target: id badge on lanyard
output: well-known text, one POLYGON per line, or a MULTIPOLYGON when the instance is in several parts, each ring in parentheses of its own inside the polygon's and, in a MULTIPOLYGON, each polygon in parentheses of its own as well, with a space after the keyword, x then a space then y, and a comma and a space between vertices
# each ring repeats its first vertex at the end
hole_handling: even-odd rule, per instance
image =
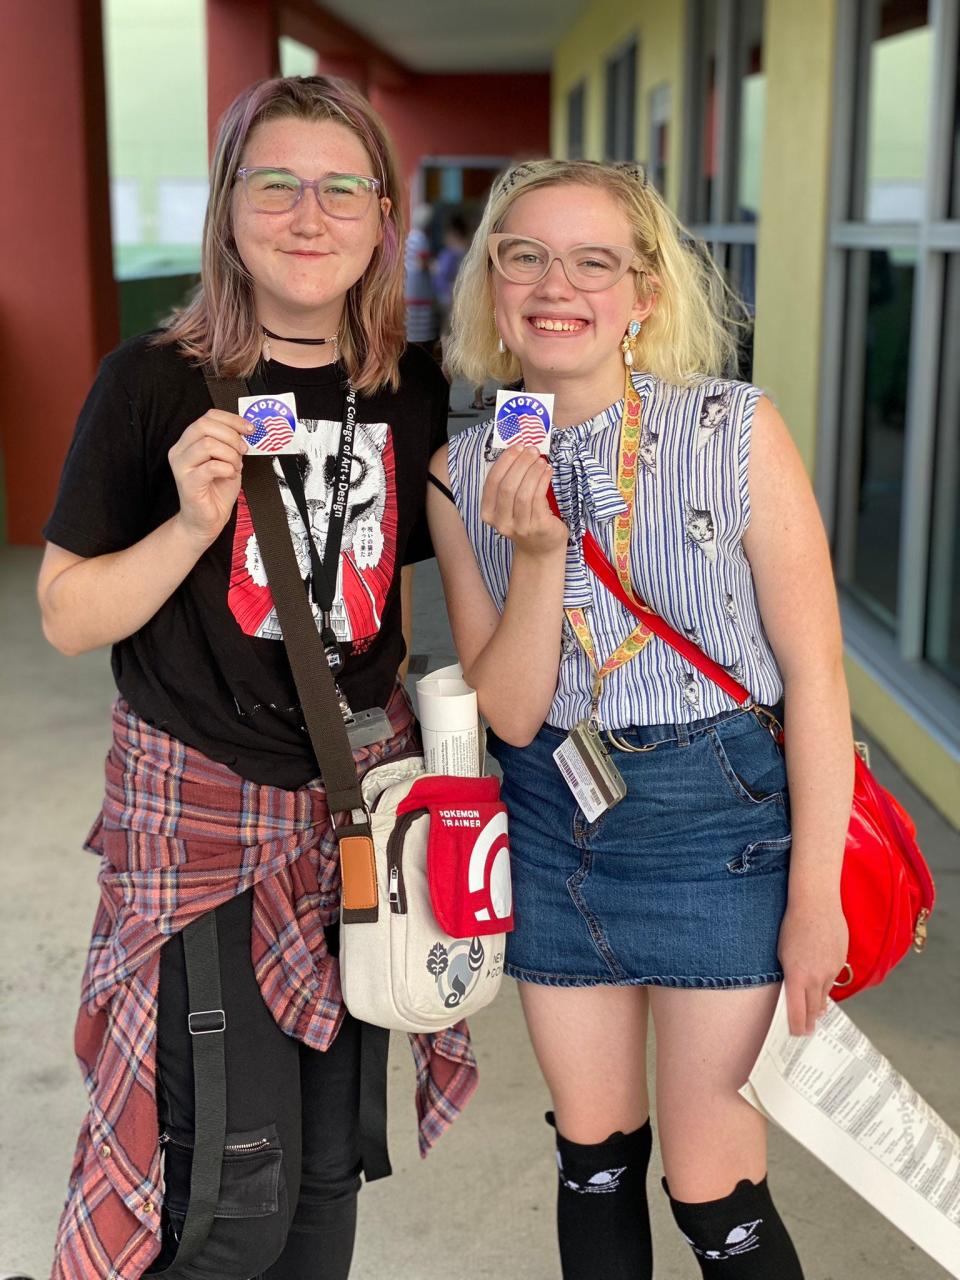
POLYGON ((296 455, 281 455, 278 460, 289 490, 294 499, 306 535, 311 567, 310 589, 313 601, 321 610, 321 639, 327 661, 333 675, 337 697, 351 747, 356 749, 393 736, 393 728, 384 708, 375 707, 354 711, 340 686, 338 678, 345 661, 343 649, 332 626, 332 611, 335 600, 341 550, 348 503, 356 426, 356 391, 348 384, 334 473, 333 494, 323 556, 319 552, 313 536, 303 480, 296 455))
MULTIPOLYGON (((592 822, 625 797, 627 789, 624 780, 601 738, 599 699, 604 679, 639 654, 652 637, 652 632, 641 622, 603 664, 599 662, 583 608, 570 608, 565 611, 575 636, 594 669, 590 714, 575 725, 559 748, 553 753, 561 774, 588 821, 592 822)), ((633 596, 628 567, 636 481, 637 447, 641 430, 641 403, 628 372, 620 439, 617 485, 627 509, 616 517, 614 532, 617 572, 626 591, 633 596)))

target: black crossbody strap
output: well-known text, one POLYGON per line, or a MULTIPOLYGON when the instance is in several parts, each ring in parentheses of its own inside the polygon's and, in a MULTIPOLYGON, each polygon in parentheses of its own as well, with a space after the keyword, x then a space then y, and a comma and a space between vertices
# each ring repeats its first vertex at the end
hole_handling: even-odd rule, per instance
POLYGON ((270 459, 263 457, 247 457, 244 462, 243 490, 247 500, 298 693, 305 723, 319 764, 330 814, 364 808, 355 764, 335 690, 333 678, 307 597, 291 541, 287 517, 270 459))
MULTIPOLYGON (((270 458, 246 456, 243 465, 243 490, 248 504, 310 739, 320 768, 330 814, 349 811, 357 818, 338 833, 372 838, 354 760, 336 694, 334 681, 307 597, 291 541, 288 521, 270 458)), ((360 1101, 360 1151, 365 1179, 369 1181, 391 1174, 386 1131, 386 1077, 389 1031, 364 1023, 361 1028, 360 1101)), ((218 378, 204 372, 214 406, 235 413, 238 397, 248 393, 245 382, 218 378)))
POLYGON ((221 990, 217 927, 214 912, 208 911, 185 927, 182 932, 188 992, 188 1028, 191 1038, 194 1079, 194 1146, 188 1207, 176 1254, 171 1266, 156 1275, 178 1274, 205 1244, 213 1224, 218 1201, 226 1130, 225 1018, 221 990))
MULTIPOLYGON (((305 724, 319 764, 330 814, 364 807, 353 756, 336 695, 334 681, 306 594, 291 540, 287 518, 270 457, 246 456, 243 465, 243 489, 249 508, 300 700, 305 724)), ((247 393, 247 385, 240 379, 219 379, 205 373, 208 388, 215 407, 235 413, 238 398, 247 393)))

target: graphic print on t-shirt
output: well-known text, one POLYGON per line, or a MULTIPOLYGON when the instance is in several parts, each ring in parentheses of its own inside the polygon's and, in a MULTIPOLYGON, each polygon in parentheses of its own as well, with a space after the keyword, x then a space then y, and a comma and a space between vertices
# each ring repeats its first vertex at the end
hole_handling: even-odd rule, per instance
MULTIPOLYGON (((397 501, 393 441, 388 424, 356 424, 350 486, 331 621, 336 637, 361 652, 378 632, 395 565, 397 536, 397 501)), ((228 601, 231 612, 246 635, 275 640, 282 637, 245 496, 241 490, 238 501, 228 601)), ((323 557, 333 495, 341 422, 301 419, 306 443, 299 456, 312 537, 323 557)), ((275 466, 301 575, 305 582, 311 577, 310 545, 296 503, 275 461, 275 466)), ((313 610, 319 626, 320 608, 310 596, 313 610)))

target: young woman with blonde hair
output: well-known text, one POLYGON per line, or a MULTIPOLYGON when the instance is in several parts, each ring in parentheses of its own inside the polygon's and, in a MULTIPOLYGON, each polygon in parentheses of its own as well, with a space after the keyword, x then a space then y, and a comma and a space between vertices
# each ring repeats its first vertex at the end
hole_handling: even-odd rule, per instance
MULTIPOLYGON (((426 354, 404 350, 402 189, 389 140, 370 105, 346 81, 310 76, 261 82, 240 95, 222 122, 213 162, 199 292, 162 331, 128 341, 105 359, 80 417, 51 519, 39 587, 45 634, 65 654, 111 644, 118 690, 103 809, 86 846, 101 856, 101 899, 86 970, 75 1041, 90 1097, 57 1244, 54 1275, 62 1280, 162 1272, 177 1277, 343 1280, 351 1266, 359 1180, 389 1173, 383 1141, 386 1033, 359 1025, 342 1006, 337 964, 339 867, 331 823, 242 487, 251 422, 212 406, 203 373, 246 379, 254 394, 295 393, 300 452, 274 463, 304 584, 350 709, 381 709, 382 740, 355 749, 359 769, 415 744, 417 731, 398 674, 404 659, 405 566, 432 554, 423 511, 429 457, 446 438, 447 385, 426 354)), ((473 1089, 476 1068, 461 1027, 417 1045, 422 1149, 435 1141, 473 1089)))
POLYGON ((507 969, 519 981, 526 1021, 552 1098, 559 1168, 558 1231, 564 1278, 635 1280, 653 1274, 645 1180, 651 1140, 645 1063, 648 1016, 656 1032, 658 1129, 671 1207, 705 1277, 793 1280, 802 1270, 766 1184, 766 1123, 739 1095, 784 982, 791 1029, 809 1033, 846 955, 838 879, 851 798, 851 736, 836 605, 826 541, 806 474, 778 411, 759 389, 726 377, 734 350, 724 286, 636 167, 542 160, 512 169, 495 184, 455 294, 451 363, 472 383, 488 375, 556 396, 548 460, 532 448, 493 449, 491 422, 460 434, 435 456, 428 508, 459 656, 491 727, 491 749, 502 765, 510 823, 516 927, 508 942, 507 969), (647 604, 679 634, 679 650, 637 620, 585 563, 584 536, 597 539, 621 591, 647 604), (601 757, 572 747, 601 741, 627 787, 618 803, 601 757), (559 748, 567 770, 587 777, 582 809, 554 759, 559 748), (788 729, 785 761, 770 726, 782 700, 788 729), (712 659, 721 684, 706 676, 691 653, 712 659), (731 693, 732 681, 749 691, 746 707, 731 693))

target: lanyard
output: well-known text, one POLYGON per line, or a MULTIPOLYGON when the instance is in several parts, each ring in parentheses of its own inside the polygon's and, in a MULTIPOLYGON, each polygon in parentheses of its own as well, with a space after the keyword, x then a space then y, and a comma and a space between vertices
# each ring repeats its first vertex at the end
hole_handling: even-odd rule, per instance
MULTIPOLYGON (((625 399, 621 423, 618 463, 617 486, 627 510, 617 515, 614 527, 614 563, 620 584, 631 599, 637 601, 630 578, 630 543, 634 515, 638 452, 642 420, 642 403, 628 371, 626 379, 625 399)), ((590 718, 595 723, 598 719, 598 706, 603 680, 642 651, 654 634, 642 621, 601 666, 583 608, 569 608, 565 612, 575 636, 594 669, 590 718)))
MULTIPOLYGON (((333 480, 333 492, 323 556, 321 557, 312 533, 309 510, 297 455, 280 455, 279 460, 282 473, 299 512, 307 540, 311 566, 311 597, 322 611, 321 637, 332 667, 336 671, 343 664, 338 642, 331 625, 331 613, 335 599, 340 555, 348 502, 356 422, 356 391, 348 382, 346 392, 333 480)), ((264 386, 259 371, 255 380, 264 386)))

